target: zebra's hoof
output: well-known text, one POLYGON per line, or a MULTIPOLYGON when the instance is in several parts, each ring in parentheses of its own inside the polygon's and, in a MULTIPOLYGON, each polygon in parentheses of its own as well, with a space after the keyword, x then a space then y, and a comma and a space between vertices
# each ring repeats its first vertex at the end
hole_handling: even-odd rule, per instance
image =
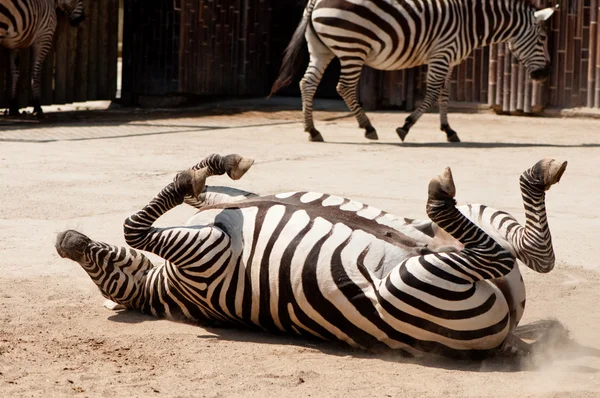
POLYGON ((450 167, 446 167, 442 174, 432 179, 429 184, 428 191, 429 199, 436 200, 441 200, 445 201, 450 200, 454 198, 456 194, 456 190, 452 174, 450 167))
POLYGON ((74 230, 68 230, 58 234, 55 245, 57 252, 61 257, 70 259, 77 262, 84 260, 85 252, 92 239, 74 230))
POLYGON ((543 159, 536 163, 532 168, 532 173, 537 180, 543 182, 545 191, 549 190, 551 186, 559 182, 566 169, 568 162, 566 161, 558 161, 554 159, 543 159))
POLYGON ((188 169, 181 172, 175 177, 175 185, 184 192, 185 195, 190 196, 196 198, 202 193, 204 189, 206 184, 207 174, 205 169, 201 169, 197 170, 188 169))
POLYGON ((367 126, 365 130, 365 138, 369 139, 370 140, 378 140, 379 138, 375 128, 371 127, 373 126, 367 126))
POLYGON ((250 169, 254 162, 254 159, 249 158, 245 158, 237 154, 232 154, 224 157, 225 162, 226 160, 227 165, 226 167, 228 176, 234 180, 238 180, 250 169))
POLYGON ((32 116, 36 117, 34 118, 42 119, 44 117, 44 113, 42 109, 40 108, 35 108, 33 111, 32 116))
POLYGON ((308 131, 309 135, 309 141, 312 142, 324 142, 324 140, 322 136, 319 131, 315 129, 310 129, 312 130, 308 131))
POLYGON ((453 134, 447 136, 447 141, 450 142, 457 143, 461 142, 459 137, 458 136, 456 132, 451 133, 453 134))
POLYGON ((408 133, 408 130, 406 130, 403 128, 400 127, 396 129, 396 131, 400 139, 401 139, 403 143, 408 133))

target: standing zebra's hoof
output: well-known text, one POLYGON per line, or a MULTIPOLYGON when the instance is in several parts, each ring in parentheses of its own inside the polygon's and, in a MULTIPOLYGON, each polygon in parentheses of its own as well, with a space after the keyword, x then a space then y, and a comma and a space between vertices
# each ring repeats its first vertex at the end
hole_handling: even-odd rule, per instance
POLYGON ((309 141, 312 142, 324 142, 324 140, 322 136, 319 131, 314 128, 306 132, 310 133, 309 134, 309 141))
POLYGON ((403 143, 408 133, 408 130, 406 130, 403 128, 400 127, 396 129, 396 131, 398 135, 402 141, 403 143))
POLYGON ((365 129, 365 138, 369 139, 370 140, 379 140, 378 135, 376 131, 376 129, 371 126, 367 126, 365 129))
POLYGON ((459 137, 458 136, 456 132, 455 132, 452 134, 447 136, 447 141, 450 142, 458 143, 461 142, 459 137))
POLYGON ((44 117, 44 113, 41 107, 36 107, 38 108, 34 108, 32 115, 34 117, 40 119, 44 117))
POLYGON ((456 142, 454 143, 460 142, 460 140, 456 132, 447 124, 442 124, 440 128, 440 130, 446 133, 448 142, 456 142))

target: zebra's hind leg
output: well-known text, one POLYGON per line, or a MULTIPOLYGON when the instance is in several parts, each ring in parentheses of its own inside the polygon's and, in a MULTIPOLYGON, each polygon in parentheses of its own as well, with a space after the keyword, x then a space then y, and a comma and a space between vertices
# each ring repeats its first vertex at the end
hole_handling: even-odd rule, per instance
POLYGON ((447 116, 448 112, 448 105, 450 89, 450 84, 452 72, 452 66, 448 71, 444 84, 443 88, 441 89, 438 101, 439 105, 440 119, 441 125, 440 130, 446 133, 448 142, 461 142, 456 132, 449 125, 447 116))
POLYGON ((445 61, 433 61, 428 66, 426 95, 424 100, 415 111, 414 111, 407 117, 403 126, 396 129, 396 131, 401 140, 404 141, 410 129, 418 120, 433 104, 439 98, 440 90, 444 87, 448 74, 449 66, 448 62, 444 60, 445 61))
POLYGON ((339 81, 337 87, 337 91, 343 99, 350 110, 357 120, 360 128, 365 129, 365 138, 373 140, 378 140, 378 136, 376 131, 362 107, 357 100, 357 90, 364 61, 359 57, 346 57, 341 62, 341 72, 339 81))
POLYGON ((302 79, 301 78, 300 84, 304 122, 304 131, 309 133, 309 141, 316 142, 324 142, 323 138, 321 134, 314 126, 313 111, 314 96, 317 90, 319 84, 327 67, 335 55, 326 47, 322 44, 312 31, 312 29, 307 29, 306 38, 308 44, 310 56, 309 64, 302 79))

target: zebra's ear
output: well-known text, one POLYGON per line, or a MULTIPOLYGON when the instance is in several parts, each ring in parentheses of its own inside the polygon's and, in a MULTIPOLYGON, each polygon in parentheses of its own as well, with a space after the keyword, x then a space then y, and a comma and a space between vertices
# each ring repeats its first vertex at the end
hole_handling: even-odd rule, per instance
POLYGON ((540 23, 549 19, 552 15, 556 9, 558 9, 559 5, 557 4, 555 7, 547 8, 539 10, 534 12, 534 16, 535 16, 537 22, 540 23))

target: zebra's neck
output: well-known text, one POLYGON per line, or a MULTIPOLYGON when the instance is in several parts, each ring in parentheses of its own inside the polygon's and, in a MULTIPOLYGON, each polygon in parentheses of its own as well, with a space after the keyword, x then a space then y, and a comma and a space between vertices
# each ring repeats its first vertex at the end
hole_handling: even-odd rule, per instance
POLYGON ((213 318, 202 308, 198 304, 199 300, 191 304, 188 299, 190 292, 182 293, 181 289, 185 289, 185 287, 180 285, 176 285, 174 281, 180 280, 171 274, 177 272, 177 268, 166 261, 165 263, 149 271, 144 282, 144 286, 143 293, 140 299, 140 304, 139 309, 144 313, 160 318, 164 318, 177 321, 189 320, 187 321, 205 322, 213 318))

